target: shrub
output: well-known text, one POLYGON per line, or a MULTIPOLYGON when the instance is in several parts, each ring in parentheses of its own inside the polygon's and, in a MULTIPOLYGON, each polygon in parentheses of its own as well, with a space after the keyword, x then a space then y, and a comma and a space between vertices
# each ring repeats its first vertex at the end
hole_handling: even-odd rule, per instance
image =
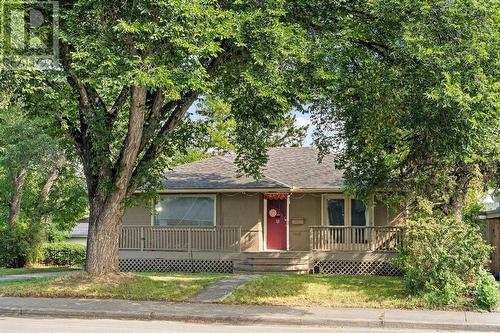
POLYGON ((65 242, 59 243, 50 243, 44 244, 43 249, 43 263, 50 265, 63 266, 81 266, 84 264, 86 253, 86 248, 84 245, 65 242))
POLYGON ((459 302, 465 299, 482 308, 491 309, 492 298, 497 296, 496 289, 492 292, 491 286, 496 287, 487 276, 484 267, 488 263, 491 247, 485 243, 480 234, 478 227, 465 223, 458 223, 455 219, 426 217, 416 221, 408 221, 405 228, 402 247, 398 251, 398 255, 394 262, 404 273, 404 278, 408 291, 413 294, 423 294, 432 303, 436 305, 447 305, 459 302))
POLYGON ((474 285, 474 297, 477 305, 482 308, 492 310, 496 308, 499 301, 500 293, 497 288, 497 284, 494 276, 485 270, 483 270, 477 278, 476 282, 474 285))
POLYGON ((29 224, 23 221, 19 221, 14 227, 6 224, 0 224, 0 267, 14 268, 19 267, 23 267, 27 264, 35 262, 38 258, 40 254, 40 249, 37 242, 33 240, 38 239, 32 236, 33 232, 32 228, 29 228, 29 224))

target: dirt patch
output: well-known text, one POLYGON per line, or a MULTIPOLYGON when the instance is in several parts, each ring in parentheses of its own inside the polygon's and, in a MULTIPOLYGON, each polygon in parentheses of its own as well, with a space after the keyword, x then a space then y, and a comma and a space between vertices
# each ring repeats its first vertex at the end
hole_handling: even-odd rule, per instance
POLYGON ((53 287, 59 287, 81 289, 86 289, 91 287, 97 285, 101 287, 115 287, 123 283, 133 282, 139 278, 131 273, 123 273, 109 274, 98 276, 92 276, 85 273, 79 273, 74 275, 67 277, 54 281, 51 285, 53 287))

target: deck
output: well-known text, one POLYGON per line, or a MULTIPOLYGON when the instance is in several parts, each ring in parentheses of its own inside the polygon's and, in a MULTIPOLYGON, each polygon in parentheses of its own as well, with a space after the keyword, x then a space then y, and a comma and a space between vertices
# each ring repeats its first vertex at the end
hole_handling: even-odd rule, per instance
MULTIPOLYGON (((237 226, 207 227, 170 227, 148 226, 124 226, 121 231, 119 249, 123 251, 161 251, 184 252, 215 252, 242 253, 241 244, 242 234, 241 227, 237 226)), ((355 227, 333 226, 311 226, 309 230, 309 246, 311 252, 323 251, 334 252, 394 252, 401 241, 401 227, 387 226, 371 226, 355 227)))
POLYGON ((385 226, 381 227, 358 227, 314 226, 309 228, 310 251, 269 251, 247 252, 241 250, 242 232, 240 226, 207 227, 183 227, 127 226, 122 228, 119 246, 120 250, 120 258, 125 270, 167 270, 272 272, 352 274, 393 271, 385 263, 394 256, 397 246, 401 244, 401 228, 385 226))

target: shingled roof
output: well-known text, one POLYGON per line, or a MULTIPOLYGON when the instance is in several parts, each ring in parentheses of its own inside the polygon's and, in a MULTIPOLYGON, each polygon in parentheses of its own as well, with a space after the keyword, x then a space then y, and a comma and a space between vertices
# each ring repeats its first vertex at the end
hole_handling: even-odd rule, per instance
POLYGON ((333 157, 327 156, 323 159, 322 163, 318 163, 316 150, 310 147, 274 148, 269 150, 269 161, 263 169, 263 178, 258 182, 249 177, 237 177, 237 168, 234 164, 235 155, 218 156, 178 166, 166 173, 166 179, 162 182, 167 191, 186 190, 249 189, 264 189, 288 191, 294 189, 341 189, 344 183, 342 172, 334 168, 333 157))

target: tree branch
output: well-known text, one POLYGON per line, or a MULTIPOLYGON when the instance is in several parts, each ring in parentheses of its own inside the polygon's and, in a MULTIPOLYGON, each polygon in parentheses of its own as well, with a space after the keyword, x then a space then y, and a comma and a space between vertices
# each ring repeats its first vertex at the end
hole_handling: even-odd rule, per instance
POLYGON ((143 137, 141 141, 140 150, 141 152, 150 140, 154 134, 159 125, 164 97, 163 96, 163 92, 160 88, 156 93, 149 113, 148 118, 146 121, 147 127, 145 128, 143 137))
MULTIPOLYGON (((147 149, 136 166, 129 185, 128 192, 133 193, 140 184, 139 176, 142 171, 150 167, 153 162, 159 157, 164 150, 166 142, 165 138, 173 132, 185 115, 189 108, 199 96, 199 92, 191 91, 186 92, 179 100, 169 102, 162 106, 160 114, 162 116, 170 113, 168 118, 158 131, 153 128, 149 129, 148 138, 142 138, 140 153, 147 147, 147 149), (153 139, 158 137, 158 141, 153 139)), ((206 72, 209 77, 213 77, 222 64, 226 63, 236 54, 236 50, 232 49, 223 43, 220 47, 224 50, 206 64, 206 72)))
POLYGON ((146 100, 147 88, 135 86, 131 88, 131 99, 127 134, 124 140, 120 155, 114 168, 114 183, 118 189, 126 192, 135 162, 138 155, 141 141, 143 134, 144 120, 146 105, 146 100))
POLYGON ((57 153, 55 157, 55 163, 53 168, 51 172, 45 182, 40 193, 37 206, 37 215, 40 219, 42 215, 42 209, 44 205, 47 201, 51 192, 56 181, 63 169, 64 165, 66 161, 65 157, 63 153, 57 153))
POLYGON ((108 113, 108 117, 111 117, 112 119, 116 119, 118 113, 125 103, 127 99, 130 89, 128 86, 124 86, 121 91, 114 103, 113 106, 109 109, 108 113))
POLYGON ((387 46, 378 42, 368 41, 358 39, 354 41, 354 43, 363 46, 376 53, 383 58, 388 61, 389 64, 394 64, 395 60, 389 53, 391 49, 387 46))

